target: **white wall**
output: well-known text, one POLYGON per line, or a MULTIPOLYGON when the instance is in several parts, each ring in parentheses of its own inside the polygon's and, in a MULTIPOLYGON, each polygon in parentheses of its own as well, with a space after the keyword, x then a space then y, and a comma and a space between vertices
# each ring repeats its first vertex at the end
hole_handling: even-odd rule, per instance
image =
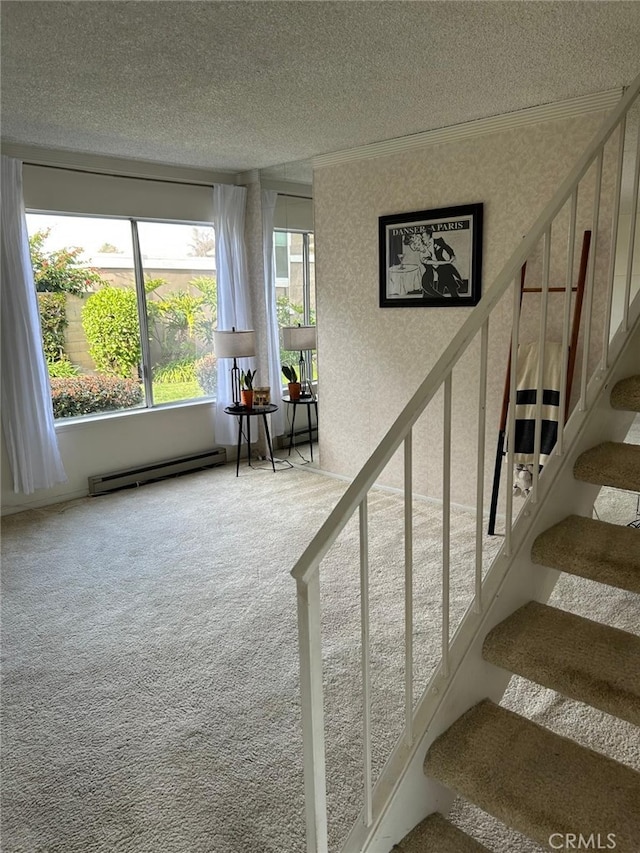
MULTIPOLYGON (((364 463, 472 309, 462 308, 404 308, 382 309, 378 307, 378 219, 381 215, 484 202, 483 287, 487 289, 603 121, 603 114, 592 114, 561 121, 552 121, 379 157, 315 166, 314 189, 319 372, 321 396, 320 419, 320 451, 323 469, 352 477, 364 463)), ((464 505, 475 503, 476 430, 478 347, 474 346, 454 374, 454 419, 453 500, 464 505)), ((501 304, 492 320, 489 367, 487 461, 488 484, 491 476, 509 341, 510 305, 501 304)), ((422 418, 414 436, 415 487, 418 492, 436 497, 441 493, 442 420, 438 400, 431 415, 422 418)), ((607 233, 607 199, 612 180, 612 156, 605 159, 603 234, 607 233)), ((578 231, 589 226, 591 211, 587 192, 579 204, 578 231)), ((397 456, 384 479, 390 485, 401 485, 401 459, 397 456)), ((599 258, 598 269, 606 268, 606 257, 599 258)))
POLYGON ((88 495, 88 476, 108 473, 134 466, 207 450, 215 446, 213 427, 213 403, 197 403, 182 406, 136 412, 126 412, 84 420, 58 424, 56 428, 60 450, 68 481, 51 489, 40 489, 32 495, 15 494, 3 436, 2 445, 2 513, 6 514, 88 495))

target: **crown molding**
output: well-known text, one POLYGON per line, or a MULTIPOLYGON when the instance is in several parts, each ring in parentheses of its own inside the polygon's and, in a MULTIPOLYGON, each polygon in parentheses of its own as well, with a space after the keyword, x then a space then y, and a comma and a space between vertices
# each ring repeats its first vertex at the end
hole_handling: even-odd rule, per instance
POLYGON ((623 88, 606 91, 481 119, 369 144, 364 146, 316 156, 312 161, 313 169, 351 161, 374 158, 438 144, 449 143, 541 122, 566 119, 589 113, 611 109, 622 98, 623 88))

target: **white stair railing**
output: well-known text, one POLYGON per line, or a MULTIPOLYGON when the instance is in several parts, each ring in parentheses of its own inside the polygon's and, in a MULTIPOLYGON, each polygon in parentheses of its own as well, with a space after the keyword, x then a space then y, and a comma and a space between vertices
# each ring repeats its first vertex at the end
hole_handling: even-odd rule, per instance
MULTIPOLYGON (((624 284, 621 300, 622 326, 625 331, 630 327, 635 282, 640 270, 633 270, 634 244, 640 165, 640 132, 636 114, 626 119, 640 92, 640 75, 631 85, 493 283, 381 441, 291 571, 297 585, 307 837, 307 853, 324 853, 328 848, 320 582, 321 563, 350 519, 358 512, 360 535, 360 564, 363 775, 362 817, 365 827, 373 827, 384 805, 384 797, 377 796, 372 774, 371 700, 371 655, 370 650, 368 496, 396 452, 403 445, 404 489, 404 728, 401 739, 409 748, 423 733, 416 730, 416 690, 413 668, 414 603, 413 592, 414 454, 412 440, 414 426, 441 390, 443 395, 441 657, 422 696, 426 694, 435 678, 450 678, 451 635, 449 614, 452 429, 451 425, 455 367, 479 336, 480 360, 478 386, 474 596, 468 607, 484 613, 483 556, 487 374, 490 317, 511 286, 513 292, 511 364, 516 366, 521 327, 520 272, 523 264, 541 255, 541 293, 537 340, 543 353, 549 318, 548 298, 552 263, 561 254, 566 275, 562 327, 563 363, 556 456, 568 452, 564 409, 572 288, 579 213, 584 226, 583 197, 592 203, 589 227, 592 234, 584 307, 580 380, 575 412, 586 409, 590 378, 609 365, 614 283, 621 278, 624 284), (623 174, 630 174, 628 247, 621 274, 616 266, 623 174), (598 273, 604 259, 608 270, 603 304, 598 273), (613 175, 613 194, 608 193, 603 191, 603 175, 613 175), (614 162, 611 158, 610 141, 618 144, 614 162), (604 226, 610 227, 610 240, 601 239, 604 226), (556 235, 566 227, 566 242, 556 235)), ((543 374, 543 358, 538 369, 532 493, 525 504, 529 523, 538 503, 543 374)), ((507 471, 513 471, 515 423, 516 369, 511 371, 507 432, 507 471)), ((506 489, 504 542, 499 557, 511 557, 515 524, 512 490, 506 489)), ((384 791, 393 789, 394 780, 384 777, 384 791)))

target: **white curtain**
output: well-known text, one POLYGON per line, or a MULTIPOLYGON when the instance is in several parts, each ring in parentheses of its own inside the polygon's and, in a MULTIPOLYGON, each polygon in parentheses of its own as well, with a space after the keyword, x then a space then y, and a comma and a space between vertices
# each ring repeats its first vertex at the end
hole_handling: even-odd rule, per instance
POLYGON ((32 494, 36 489, 48 488, 67 480, 60 455, 55 431, 48 373, 44 356, 39 315, 30 256, 22 189, 22 161, 2 155, 1 162, 2 287, 1 291, 2 425, 16 493, 32 494))
POLYGON ((282 384, 279 339, 279 331, 276 304, 275 269, 273 246, 273 233, 277 192, 269 190, 262 190, 262 216, 265 300, 267 324, 267 339, 269 374, 269 384, 271 388, 271 400, 280 407, 272 416, 272 430, 275 435, 281 435, 284 431, 284 418, 280 400, 282 384))
MULTIPOLYGON (((234 327, 239 330, 252 328, 244 234, 247 188, 217 183, 214 187, 214 223, 216 240, 217 308, 217 330, 222 331, 230 330, 234 327)), ((232 360, 222 359, 217 362, 217 399, 215 419, 215 437, 217 442, 231 446, 237 442, 237 420, 224 413, 224 408, 232 403, 230 371, 232 360)), ((238 359, 238 366, 245 370, 253 367, 254 359, 238 359)))

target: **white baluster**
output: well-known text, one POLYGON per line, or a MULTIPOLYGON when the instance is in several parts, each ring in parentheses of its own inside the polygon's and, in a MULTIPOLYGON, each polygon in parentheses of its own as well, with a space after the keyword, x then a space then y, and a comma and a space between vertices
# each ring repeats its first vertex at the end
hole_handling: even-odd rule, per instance
POLYGON ((631 299, 631 284, 633 268, 636 229, 638 213, 638 200, 640 177, 640 128, 637 131, 634 174, 630 218, 625 287, 623 306, 623 327, 626 332, 629 328, 629 310, 631 299))
POLYGON ((551 227, 543 234, 543 263, 540 310, 540 322, 538 346, 538 361, 536 379, 536 394, 532 483, 531 504, 537 504, 538 488, 541 448, 543 395, 544 389, 544 368, 546 352, 546 338, 548 307, 551 243, 551 227))
POLYGON ((449 371, 444 382, 443 455, 443 500, 442 575, 442 675, 447 678, 449 671, 449 617, 450 595, 450 517, 451 507, 450 503, 451 483, 451 421, 452 399, 452 373, 449 371))
POLYGON ((483 539, 484 520, 483 516, 485 476, 486 409, 487 378, 489 323, 488 318, 481 328, 481 343, 478 412, 478 441, 476 488, 476 535, 475 568, 475 597, 474 606, 475 612, 482 612, 483 539))
POLYGON ((620 121, 618 151, 616 169, 616 176, 614 200, 612 217, 609 265, 603 334, 603 347, 601 363, 601 368, 605 371, 609 363, 609 343, 611 335, 611 324, 616 253, 618 234, 624 150, 626 135, 626 115, 620 121))
POLYGON ((598 226, 600 205, 603 163, 603 151, 601 150, 596 161, 596 166, 592 224, 591 258, 589 266, 586 289, 584 327, 582 356, 581 385, 579 407, 579 411, 585 411, 587 396, 588 369, 591 335, 591 327, 593 307, 594 285, 598 238, 598 226))
POLYGON ((556 451, 559 456, 563 455, 564 449, 564 429, 566 418, 568 388, 567 385, 569 358, 569 337, 574 269, 576 225, 578 192, 577 187, 571 198, 569 231, 567 249, 567 269, 566 273, 562 341, 562 357, 558 419, 558 431, 556 451))
POLYGON ((360 537, 360 586, 361 608, 361 657, 363 696, 363 756, 364 778, 364 820, 367 827, 372 824, 372 773, 371 750, 371 689, 370 636, 369 587, 368 534, 368 524, 367 495, 359 505, 360 537))
POLYGON ((410 745, 413 741, 413 499, 412 472, 412 430, 409 430, 404 442, 404 514, 405 564, 405 740, 410 745))
POLYGON ((507 479, 505 533, 504 556, 511 556, 511 537, 513 518, 513 480, 514 458, 515 428, 515 415, 517 382, 518 360, 519 328, 521 301, 520 281, 516 279, 513 283, 512 339, 511 346, 511 363, 507 429, 507 479))

